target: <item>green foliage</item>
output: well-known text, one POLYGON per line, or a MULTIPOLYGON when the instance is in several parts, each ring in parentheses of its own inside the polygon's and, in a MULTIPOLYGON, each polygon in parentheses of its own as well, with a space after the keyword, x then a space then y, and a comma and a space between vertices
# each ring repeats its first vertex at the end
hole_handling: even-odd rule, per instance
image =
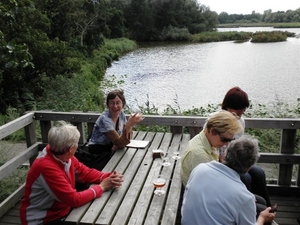
MULTIPOLYGON (((5 115, 0 116, 0 126, 1 126, 20 117, 20 115, 16 108, 8 107, 8 108, 5 115)), ((20 129, 22 130, 17 131, 5 138, 5 140, 17 141, 24 140, 24 135, 25 137, 24 130, 25 129, 20 129)), ((2 157, 1 158, 3 161, 2 157)))
POLYGON ((285 31, 286 32, 280 31, 273 31, 269 32, 255 32, 252 37, 251 42, 275 42, 286 41, 287 37, 287 36, 291 36, 293 35, 289 32, 285 31))
MULTIPOLYGON (((20 167, 9 175, 0 181, 0 203, 4 200, 25 182, 27 171, 28 173, 28 168, 26 167, 20 167)), ((11 144, 6 144, 8 143, 2 140, 1 139, 0 152, 0 166, 1 166, 8 161, 14 157, 17 153, 14 149, 11 148, 11 144)))
MULTIPOLYGON (((103 45, 93 52, 93 56, 86 60, 81 65, 81 72, 74 75, 71 78, 63 76, 58 76, 54 79, 44 78, 45 88, 47 90, 41 97, 37 98, 37 110, 45 110, 45 109, 57 111, 80 111, 84 112, 91 111, 103 111, 105 107, 103 93, 101 87, 105 72, 106 69, 112 61, 118 59, 119 56, 137 47, 136 43, 124 38, 119 39, 105 40, 104 46, 103 45)), ((112 85, 105 81, 106 88, 112 85)))
POLYGON ((210 11, 209 7, 205 7, 194 0, 180 0, 158 1, 132 0, 129 5, 124 7, 124 15, 126 19, 130 37, 135 40, 142 41, 154 41, 161 40, 186 40, 189 33, 193 34, 199 32, 210 31, 214 29, 218 23, 217 14, 210 11), (179 29, 168 31, 170 25, 174 29, 179 29))
POLYGON ((0 201, 2 202, 4 200, 16 190, 20 187, 21 184, 25 183, 27 172, 28 174, 28 169, 26 168, 20 168, 11 173, 8 177, 5 178, 0 181, 0 191, 1 189, 0 196, 0 201))
POLYGON ((138 47, 136 43, 136 42, 133 41, 125 38, 120 38, 116 39, 106 39, 104 44, 102 48, 104 48, 112 52, 112 58, 113 60, 117 60, 121 54, 122 55, 123 55, 137 48, 138 47))
POLYGON ((193 42, 216 42, 223 41, 242 40, 248 40, 251 38, 252 34, 252 32, 242 32, 231 31, 227 32, 205 32, 198 34, 192 35, 191 40, 193 42))
POLYGON ((190 39, 191 34, 190 34, 188 29, 186 28, 178 28, 170 26, 168 28, 164 28, 162 31, 161 36, 162 41, 186 41, 190 39))

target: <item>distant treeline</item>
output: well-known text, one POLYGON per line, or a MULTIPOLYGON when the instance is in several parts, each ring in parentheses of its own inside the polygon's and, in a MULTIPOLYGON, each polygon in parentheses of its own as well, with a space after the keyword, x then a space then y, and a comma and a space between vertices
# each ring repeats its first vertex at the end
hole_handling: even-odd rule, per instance
POLYGON ((269 10, 265 10, 263 14, 257 13, 254 11, 250 14, 229 14, 226 12, 221 12, 218 16, 218 20, 220 24, 242 23, 262 23, 260 22, 269 23, 285 23, 296 22, 300 22, 300 5, 299 3, 299 8, 293 11, 293 10, 282 11, 274 12, 270 9, 269 10))

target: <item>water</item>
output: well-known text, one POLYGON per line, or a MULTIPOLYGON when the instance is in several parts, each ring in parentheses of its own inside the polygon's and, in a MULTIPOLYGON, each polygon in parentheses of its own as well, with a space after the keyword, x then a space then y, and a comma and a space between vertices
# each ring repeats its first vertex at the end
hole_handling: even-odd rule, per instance
MULTIPOLYGON (((273 102, 282 101, 294 105, 300 97, 300 38, 288 38, 287 42, 267 43, 256 43, 246 42, 242 43, 224 42, 186 44, 182 43, 144 46, 126 55, 112 65, 106 72, 107 78, 113 75, 126 82, 119 87, 124 89, 128 103, 136 101, 142 106, 148 100, 161 111, 169 105, 176 106, 176 101, 183 110, 201 106, 205 107, 209 104, 220 104, 227 90, 234 86, 239 86, 247 92, 252 103, 269 104, 273 102)), ((294 32, 300 35, 300 29, 282 29, 294 32)), ((244 28, 245 31, 256 32, 251 28, 244 28)), ((272 30, 272 28, 262 28, 259 30, 272 30)), ((234 30, 241 31, 241 27, 234 30)))

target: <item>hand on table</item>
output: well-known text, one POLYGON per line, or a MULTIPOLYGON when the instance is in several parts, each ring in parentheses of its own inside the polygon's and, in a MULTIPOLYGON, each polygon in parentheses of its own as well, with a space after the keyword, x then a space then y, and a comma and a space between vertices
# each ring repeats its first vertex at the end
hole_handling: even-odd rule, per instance
POLYGON ((124 180, 123 179, 123 175, 115 171, 113 171, 110 176, 101 181, 101 183, 99 185, 103 190, 104 191, 108 190, 112 188, 117 188, 121 186, 124 180))

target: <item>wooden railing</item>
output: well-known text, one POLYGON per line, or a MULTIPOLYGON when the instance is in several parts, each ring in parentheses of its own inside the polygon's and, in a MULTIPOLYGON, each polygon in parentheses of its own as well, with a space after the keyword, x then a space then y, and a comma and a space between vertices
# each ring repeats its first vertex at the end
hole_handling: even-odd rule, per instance
MULTIPOLYGON (((85 143, 86 134, 92 131, 94 124, 100 113, 61 112, 41 111, 31 112, 15 120, 0 127, 0 140, 21 129, 25 130, 27 148, 18 155, 13 158, 0 167, 0 180, 6 177, 23 164, 29 160, 30 164, 34 160, 38 153, 45 145, 48 141, 47 138, 49 130, 55 121, 64 120, 76 125, 81 134, 80 143, 85 143), (37 136, 37 122, 38 120, 41 137, 39 142, 37 136)), ((300 154, 295 154, 296 142, 296 134, 300 127, 300 119, 263 118, 247 118, 246 121, 246 128, 275 129, 280 129, 281 133, 280 148, 279 153, 262 153, 259 162, 264 163, 271 163, 279 164, 279 172, 276 184, 268 184, 269 193, 281 195, 300 195, 300 178, 299 169, 297 176, 296 183, 293 185, 292 178, 293 166, 300 164, 300 154)), ((181 133, 188 130, 191 138, 200 132, 206 120, 206 117, 188 116, 163 116, 145 115, 145 119, 140 124, 151 126, 157 125, 170 127, 170 132, 175 133, 181 133)), ((0 217, 22 198, 24 185, 19 188, 13 194, 0 204, 0 217)))

